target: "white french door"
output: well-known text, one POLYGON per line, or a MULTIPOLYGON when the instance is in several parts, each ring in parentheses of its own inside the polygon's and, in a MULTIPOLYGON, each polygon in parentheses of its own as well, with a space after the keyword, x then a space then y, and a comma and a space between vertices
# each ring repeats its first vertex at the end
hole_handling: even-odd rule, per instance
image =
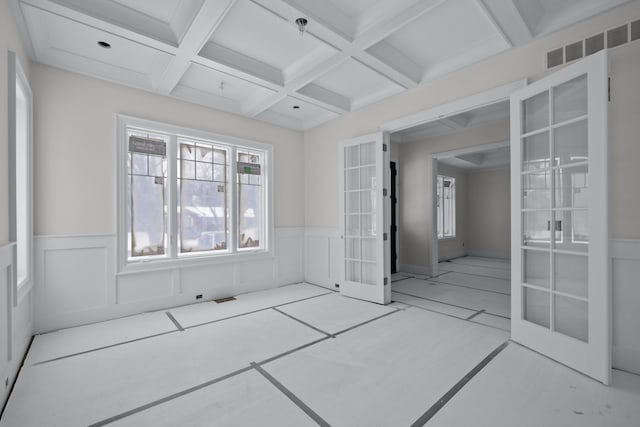
POLYGON ((390 303, 391 290, 390 281, 389 212, 389 136, 384 133, 375 133, 340 142, 339 146, 341 235, 341 260, 340 291, 343 295, 382 304, 390 303))
POLYGON ((512 311, 512 339, 606 384, 610 382, 610 290, 608 246, 607 125, 608 59, 604 51, 584 59, 515 92, 511 97, 512 311))

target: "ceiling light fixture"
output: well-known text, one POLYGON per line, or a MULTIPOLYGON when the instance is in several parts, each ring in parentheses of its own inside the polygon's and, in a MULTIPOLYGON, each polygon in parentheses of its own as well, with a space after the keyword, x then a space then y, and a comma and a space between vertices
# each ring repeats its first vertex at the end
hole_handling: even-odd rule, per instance
POLYGON ((98 41, 97 44, 101 47, 107 49, 111 48, 111 44, 107 42, 103 41, 98 41))
POLYGON ((302 17, 295 19, 295 23, 297 24, 299 32, 301 36, 304 34, 308 21, 306 18, 302 17))

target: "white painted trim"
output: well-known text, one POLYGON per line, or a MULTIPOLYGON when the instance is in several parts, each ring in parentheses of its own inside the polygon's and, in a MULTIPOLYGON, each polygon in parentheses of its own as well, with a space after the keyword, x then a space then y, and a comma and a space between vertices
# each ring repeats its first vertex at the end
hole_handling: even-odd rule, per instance
POLYGON ((482 92, 459 99, 425 110, 397 119, 382 123, 377 129, 381 131, 396 132, 433 121, 464 112, 503 101, 508 100, 512 92, 525 86, 527 80, 523 79, 482 92))
POLYGON ((22 298, 33 288, 34 276, 33 219, 33 172, 34 168, 33 159, 33 93, 27 76, 15 52, 8 50, 8 120, 9 146, 8 150, 9 166, 9 240, 18 242, 18 196, 17 192, 18 178, 16 112, 17 100, 16 86, 20 85, 25 94, 27 105, 27 114, 26 183, 27 192, 26 197, 26 240, 20 244, 25 246, 27 253, 26 258, 26 276, 22 282, 18 283, 18 264, 17 245, 13 248, 14 254, 14 259, 12 267, 13 303, 16 308, 22 298))
POLYGON ((611 239, 610 243, 611 255, 610 253, 612 259, 617 259, 640 260, 640 239, 611 239))
POLYGON ((16 243, 10 242, 0 246, 0 269, 2 269, 11 266, 13 263, 13 249, 16 243))
POLYGON ((116 205, 117 213, 117 251, 116 255, 118 275, 148 271, 187 267, 205 264, 270 259, 274 258, 275 235, 274 178, 275 167, 274 150, 271 144, 179 126, 120 114, 116 114, 117 193, 116 205), (169 202, 168 229, 170 234, 173 230, 177 239, 178 225, 174 213, 177 208, 177 175, 175 170, 176 148, 176 135, 184 135, 218 143, 229 147, 229 156, 230 174, 229 189, 231 196, 231 211, 230 224, 238 224, 237 220, 235 154, 238 147, 260 150, 265 153, 263 178, 266 195, 263 202, 265 215, 263 236, 259 237, 265 242, 263 248, 255 251, 237 251, 236 243, 237 239, 236 228, 231 225, 229 235, 230 253, 218 254, 206 254, 190 256, 178 256, 177 251, 178 239, 168 242, 168 255, 167 259, 131 261, 127 260, 126 187, 126 156, 127 152, 126 131, 128 126, 143 128, 169 134, 170 142, 167 147, 168 174, 169 188, 168 192, 169 202))
POLYGON ((499 148, 508 147, 511 145, 509 139, 504 141, 496 142, 484 144, 463 148, 441 152, 431 154, 431 158, 439 159, 451 157, 456 157, 462 155, 475 153, 487 151, 499 148))

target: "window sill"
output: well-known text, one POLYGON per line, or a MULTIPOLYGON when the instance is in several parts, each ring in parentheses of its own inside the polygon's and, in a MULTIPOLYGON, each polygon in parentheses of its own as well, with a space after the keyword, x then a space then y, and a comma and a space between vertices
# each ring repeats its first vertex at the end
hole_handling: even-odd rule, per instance
POLYGON ((258 251, 248 251, 243 253, 212 255, 195 255, 187 256, 175 259, 151 260, 128 262, 118 271, 117 276, 122 276, 139 273, 187 268, 237 262, 256 261, 275 259, 272 250, 260 250, 258 251))

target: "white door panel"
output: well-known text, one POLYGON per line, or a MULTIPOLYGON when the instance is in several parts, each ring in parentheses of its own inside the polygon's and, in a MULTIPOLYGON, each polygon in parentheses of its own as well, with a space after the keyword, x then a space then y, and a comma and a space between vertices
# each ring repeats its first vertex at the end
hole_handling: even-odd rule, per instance
POLYGON ((610 382, 610 290, 608 244, 607 135, 607 97, 608 65, 607 52, 603 51, 580 61, 515 92, 511 98, 512 267, 512 339, 605 383, 610 382))
POLYGON ((343 295, 383 304, 390 303, 390 253, 388 235, 389 202, 387 193, 389 186, 389 139, 387 134, 376 133, 340 142, 339 146, 340 170, 340 189, 341 201, 340 205, 341 225, 341 271, 340 290, 343 295))

